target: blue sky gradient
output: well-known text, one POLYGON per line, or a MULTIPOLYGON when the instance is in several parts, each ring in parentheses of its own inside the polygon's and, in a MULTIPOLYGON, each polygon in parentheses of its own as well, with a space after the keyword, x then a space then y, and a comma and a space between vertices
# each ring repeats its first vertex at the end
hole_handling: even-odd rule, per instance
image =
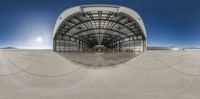
POLYGON ((146 27, 148 38, 147 37, 148 42, 148 46, 166 46, 189 47, 200 47, 200 1, 198 0, 1 0, 0 7, 0 23, 1 21, 0 28, 0 47, 13 46, 23 48, 52 48, 52 33, 57 17, 67 8, 79 5, 90 4, 114 4, 129 7, 135 10, 140 14, 143 19, 144 23, 146 27), (43 42, 38 42, 37 39, 38 37, 42 38, 43 42))

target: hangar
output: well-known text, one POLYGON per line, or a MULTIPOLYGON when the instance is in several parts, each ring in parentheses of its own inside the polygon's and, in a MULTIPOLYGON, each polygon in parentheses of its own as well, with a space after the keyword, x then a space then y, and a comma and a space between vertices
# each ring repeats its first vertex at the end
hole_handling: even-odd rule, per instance
POLYGON ((118 51, 133 52, 144 52, 146 49, 146 38, 147 40, 145 27, 141 17, 140 16, 137 12, 130 8, 125 7, 116 5, 94 4, 90 5, 86 5, 78 6, 67 9, 58 17, 53 33, 53 50, 57 52, 74 52, 103 51, 107 51, 107 52, 111 51, 120 52, 118 51))

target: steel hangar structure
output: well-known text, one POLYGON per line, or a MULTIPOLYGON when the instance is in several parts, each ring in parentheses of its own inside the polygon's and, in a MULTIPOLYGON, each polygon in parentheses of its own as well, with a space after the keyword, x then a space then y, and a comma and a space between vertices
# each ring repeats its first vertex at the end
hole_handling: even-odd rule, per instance
POLYGON ((58 17, 53 33, 53 50, 57 52, 66 52, 77 51, 81 52, 88 51, 124 51, 133 52, 137 51, 144 52, 146 49, 146 39, 147 39, 145 27, 141 17, 140 16, 137 12, 132 9, 125 7, 117 5, 94 4, 90 5, 83 5, 70 8, 66 10, 58 17))

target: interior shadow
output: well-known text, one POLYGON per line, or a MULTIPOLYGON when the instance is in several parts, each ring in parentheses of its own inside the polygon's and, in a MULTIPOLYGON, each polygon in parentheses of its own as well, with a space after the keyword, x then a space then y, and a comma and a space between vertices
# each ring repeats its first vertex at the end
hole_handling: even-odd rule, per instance
POLYGON ((56 52, 60 55, 66 59, 78 64, 79 64, 89 67, 104 67, 113 66, 123 63, 132 59, 138 56, 144 52, 114 52, 116 53, 110 52, 56 52))

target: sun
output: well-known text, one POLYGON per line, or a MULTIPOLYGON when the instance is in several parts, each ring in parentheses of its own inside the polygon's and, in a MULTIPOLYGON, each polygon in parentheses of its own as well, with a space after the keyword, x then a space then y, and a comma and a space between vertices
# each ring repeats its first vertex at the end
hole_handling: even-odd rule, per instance
POLYGON ((37 36, 36 41, 40 43, 43 42, 43 38, 42 37, 38 37, 37 36))

